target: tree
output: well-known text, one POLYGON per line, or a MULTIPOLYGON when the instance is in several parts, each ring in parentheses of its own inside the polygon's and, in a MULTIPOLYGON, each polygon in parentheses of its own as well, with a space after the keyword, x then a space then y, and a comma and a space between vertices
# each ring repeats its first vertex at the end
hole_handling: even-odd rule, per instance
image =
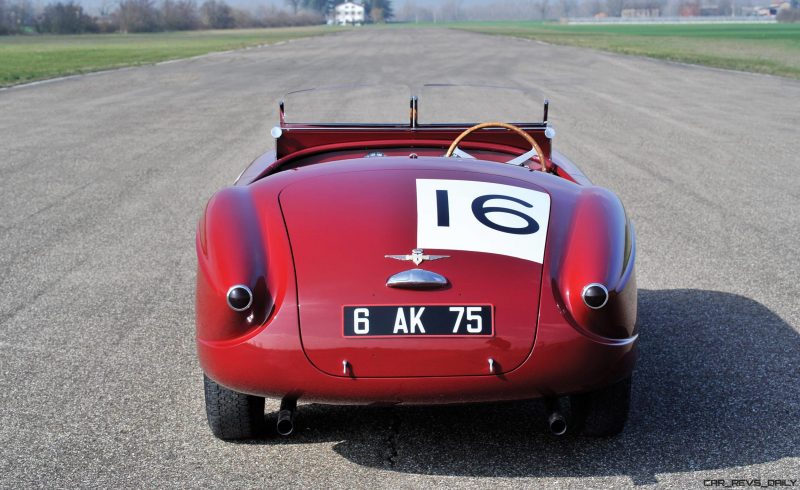
POLYGON ((573 12, 576 6, 575 0, 558 0, 561 8, 561 13, 564 18, 569 18, 573 12))
POLYGON ((548 14, 549 8, 549 0, 540 0, 537 5, 540 13, 540 18, 544 20, 545 19, 546 19, 548 14))
POLYGON ((422 22, 430 22, 434 20, 433 12, 429 9, 424 7, 418 6, 415 0, 407 0, 403 5, 399 15, 399 20, 405 21, 422 22))
POLYGON ((800 9, 794 8, 787 9, 780 9, 777 15, 777 22, 800 22, 800 9))
POLYGON ((302 0, 301 4, 305 9, 325 14, 328 6, 328 0, 302 0))
POLYGON ((161 11, 162 21, 164 29, 169 30, 191 30, 196 29, 200 26, 200 22, 196 5, 194 0, 164 0, 161 11))
POLYGON ((250 12, 246 10, 233 8, 232 12, 234 23, 236 28, 251 28, 264 27, 261 21, 254 15, 250 12))
POLYGON ((392 10, 391 0, 366 0, 364 5, 366 14, 372 18, 374 22, 382 22, 390 19, 394 17, 393 8, 392 10), (373 12, 377 10, 380 12, 373 12))
POLYGON ((58 34, 71 34, 89 32, 96 32, 99 30, 95 20, 84 12, 82 7, 70 0, 68 3, 57 3, 47 5, 44 9, 37 27, 40 32, 44 32, 58 34))
POLYGON ((6 7, 6 3, 5 0, 0 0, 0 35, 5 35, 9 34, 11 30, 9 21, 8 16, 8 11, 6 7))
POLYGON ((36 26, 36 13, 30 0, 17 0, 12 3, 8 1, 0 0, 0 34, 10 34, 22 32, 26 30, 30 30, 36 26))
POLYGON ((289 5, 290 6, 294 15, 297 15, 298 11, 299 8, 301 4, 301 0, 285 0, 288 6, 289 5))
POLYGON ((398 16, 401 21, 414 21, 416 18, 417 10, 417 6, 415 0, 406 0, 403 4, 398 16))
POLYGON ((227 29, 235 27, 235 21, 231 7, 222 0, 206 0, 201 7, 201 16, 205 25, 210 28, 219 29, 227 29))
POLYGON ((624 7, 624 0, 607 0, 607 4, 608 12, 609 16, 614 17, 620 17, 622 10, 624 7))
POLYGON ((142 32, 151 32, 160 30, 160 22, 159 13, 154 5, 153 0, 122 0, 117 10, 114 15, 119 26, 120 31, 129 33, 142 32))
MULTIPOLYGON (((440 7, 438 13, 438 20, 443 22, 463 20, 462 0, 446 0, 440 7)), ((436 23, 436 16, 434 20, 436 23)))

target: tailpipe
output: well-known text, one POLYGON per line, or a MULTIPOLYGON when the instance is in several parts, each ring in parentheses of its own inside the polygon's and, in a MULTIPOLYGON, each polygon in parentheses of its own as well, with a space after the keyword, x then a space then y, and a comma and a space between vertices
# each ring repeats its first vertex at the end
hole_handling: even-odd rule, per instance
POLYGON ((555 411, 550 413, 547 421, 549 429, 552 434, 556 436, 561 436, 565 434, 567 430, 567 423, 566 419, 561 412, 555 411))
POLYGON ((560 406, 559 399, 545 399, 545 404, 547 416, 547 423, 550 433, 555 436, 562 436, 567 432, 568 426, 567 418, 564 415, 560 406))
POLYGON ((282 436, 290 436, 294 431, 294 422, 297 400, 293 398, 283 398, 281 402, 280 409, 277 420, 277 426, 276 426, 278 434, 282 436))

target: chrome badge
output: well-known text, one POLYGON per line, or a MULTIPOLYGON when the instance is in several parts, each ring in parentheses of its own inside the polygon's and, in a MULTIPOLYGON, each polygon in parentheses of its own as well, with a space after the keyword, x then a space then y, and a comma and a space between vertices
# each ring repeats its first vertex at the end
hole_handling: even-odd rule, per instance
POLYGON ((413 249, 411 255, 385 255, 385 258, 389 258, 397 260, 406 261, 412 261, 416 265, 420 265, 424 261, 428 260, 428 261, 441 259, 444 258, 448 258, 451 256, 443 255, 425 255, 423 249, 413 249))

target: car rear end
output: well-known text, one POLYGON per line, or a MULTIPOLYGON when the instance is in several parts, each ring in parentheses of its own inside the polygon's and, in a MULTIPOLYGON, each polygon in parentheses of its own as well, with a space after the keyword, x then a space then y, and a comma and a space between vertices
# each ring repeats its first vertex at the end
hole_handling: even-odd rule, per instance
POLYGON ((245 188, 221 191, 210 203, 198 234, 197 340, 202 368, 213 381, 232 390, 253 395, 336 403, 448 403, 536 398, 590 391, 629 376, 635 359, 635 286, 633 282, 632 232, 625 219, 608 212, 615 198, 588 194, 578 185, 544 174, 533 180, 495 164, 441 162, 435 159, 410 162, 389 160, 369 165, 356 161, 316 166, 276 175, 245 188), (420 269, 445 278, 445 284, 393 287, 386 284, 391 277, 420 269), (253 304, 248 310, 234 311, 225 299, 232 285, 252 284, 253 304), (581 298, 582 289, 589 283, 605 284, 610 296, 601 310, 590 309, 581 298), (431 236, 426 227, 458 228, 452 236, 431 236), (584 220, 601 233, 583 237, 584 220), (418 255, 439 257, 415 263, 414 249, 423 249, 418 255), (488 249, 501 240, 507 242, 493 253, 488 249), (470 196, 460 200, 456 189, 470 196), (441 202, 448 189, 446 210, 441 202), (494 196, 476 205, 481 196, 494 196))

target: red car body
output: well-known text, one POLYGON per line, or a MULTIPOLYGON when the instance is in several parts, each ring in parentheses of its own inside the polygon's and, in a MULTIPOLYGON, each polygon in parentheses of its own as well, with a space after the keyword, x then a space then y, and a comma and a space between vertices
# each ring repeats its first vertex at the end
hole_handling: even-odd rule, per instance
MULTIPOLYGON (((546 156, 545 172, 536 157, 521 167, 501 163, 530 149, 519 135, 500 129, 476 131, 459 146, 476 158, 442 158, 443 151, 468 125, 417 125, 413 120, 406 126, 342 126, 281 123, 275 151, 254 160, 233 186, 219 191, 210 200, 199 223, 196 244, 198 263, 196 302, 197 348, 202 369, 211 380, 232 391, 263 397, 276 397, 342 404, 401 403, 435 404, 553 397, 594 391, 631 376, 637 339, 634 231, 619 199, 610 191, 594 186, 568 159, 552 150, 546 122, 519 126, 536 140, 546 156), (549 200, 546 229, 539 230, 544 250, 539 261, 469 248, 484 233, 469 235, 460 250, 424 247, 424 253, 448 256, 418 264, 385 257, 419 248, 420 181, 503 189, 512 187, 549 200), (343 309, 350 305, 485 305, 492 315, 492 330, 479 335, 410 335, 353 337, 343 335, 343 309), (448 286, 436 289, 399 289, 387 286, 387 278, 405 269, 423 268, 447 278, 448 286), (244 311, 234 311, 225 301, 232 285, 247 285, 252 291, 252 304, 244 311), (607 302, 599 309, 589 307, 581 297, 585 286, 596 283, 606 286, 607 302)), ((524 222, 507 216, 502 229, 518 230, 524 222)), ((493 224, 506 212, 483 207, 493 224)), ((514 202, 483 201, 524 212, 514 202)))

